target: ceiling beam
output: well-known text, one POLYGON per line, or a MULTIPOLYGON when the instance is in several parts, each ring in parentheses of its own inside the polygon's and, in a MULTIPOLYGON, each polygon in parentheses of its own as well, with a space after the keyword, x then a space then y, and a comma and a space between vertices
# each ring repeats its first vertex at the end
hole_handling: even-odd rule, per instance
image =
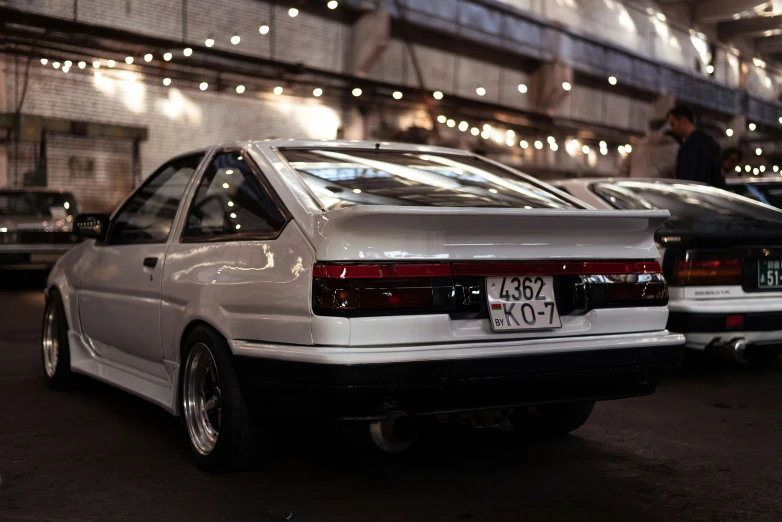
POLYGON ((782 16, 755 16, 718 23, 718 35, 721 40, 728 40, 737 37, 762 37, 766 31, 778 29, 782 28, 782 16))
POLYGON ((751 10, 764 8, 768 3, 768 1, 750 0, 700 0, 696 1, 695 16, 698 22, 703 23, 714 23, 731 20, 738 13, 751 10))

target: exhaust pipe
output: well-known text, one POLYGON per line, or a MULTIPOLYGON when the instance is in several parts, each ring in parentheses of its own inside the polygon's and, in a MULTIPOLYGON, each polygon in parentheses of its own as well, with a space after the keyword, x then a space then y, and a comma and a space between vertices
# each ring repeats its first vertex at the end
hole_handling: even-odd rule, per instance
POLYGON ((720 358, 740 363, 746 363, 748 360, 746 356, 746 350, 748 343, 746 339, 742 338, 737 338, 716 346, 716 353, 720 358))
POLYGON ((385 452, 392 453, 398 453, 407 449, 415 440, 418 434, 417 424, 414 418, 402 411, 396 411, 389 414, 382 420, 370 423, 369 428, 370 437, 375 446, 385 452))

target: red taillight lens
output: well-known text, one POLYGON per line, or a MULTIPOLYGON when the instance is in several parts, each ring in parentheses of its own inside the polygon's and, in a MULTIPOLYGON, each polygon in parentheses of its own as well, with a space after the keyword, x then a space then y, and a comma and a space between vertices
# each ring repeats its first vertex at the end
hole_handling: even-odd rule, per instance
POLYGON ((742 260, 728 257, 722 254, 694 252, 685 252, 683 258, 675 262, 673 270, 672 284, 676 286, 699 286, 722 285, 740 285, 742 277, 742 260))
POLYGON ((726 325, 725 325, 727 329, 735 329, 744 327, 744 315, 730 315, 726 317, 726 325))

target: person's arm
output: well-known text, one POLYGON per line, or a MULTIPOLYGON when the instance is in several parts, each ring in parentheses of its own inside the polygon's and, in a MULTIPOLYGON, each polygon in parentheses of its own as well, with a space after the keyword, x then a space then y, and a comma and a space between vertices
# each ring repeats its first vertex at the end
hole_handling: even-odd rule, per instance
POLYGON ((676 175, 676 179, 685 180, 698 181, 698 159, 697 151, 690 147, 683 145, 680 149, 677 156, 676 175))

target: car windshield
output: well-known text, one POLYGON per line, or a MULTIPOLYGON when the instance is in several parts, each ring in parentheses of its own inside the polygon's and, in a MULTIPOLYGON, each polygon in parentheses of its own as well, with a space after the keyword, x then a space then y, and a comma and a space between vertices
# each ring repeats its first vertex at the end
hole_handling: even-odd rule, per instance
POLYGON ((38 211, 44 216, 48 215, 59 219, 60 214, 75 215, 79 213, 78 207, 74 197, 71 193, 43 192, 32 192, 30 195, 38 211))
POLYGON ((758 219, 782 222, 782 212, 762 204, 727 191, 703 185, 683 183, 668 183, 621 181, 592 184, 592 190, 613 206, 620 209, 646 210, 651 209, 665 209, 670 211, 673 220, 682 221, 735 220, 758 219))
POLYGON ((27 193, 25 192, 0 191, 0 215, 36 215, 37 213, 27 193))
POLYGON ((326 209, 332 210, 354 205, 387 205, 457 207, 543 208, 577 208, 574 204, 550 192, 533 179, 520 176, 472 156, 428 152, 307 149, 286 149, 281 152, 292 167, 299 172, 308 186, 318 197, 326 209))
POLYGON ((738 185, 730 186, 731 190, 738 194, 778 208, 782 208, 782 183, 774 183, 762 184, 748 183, 738 185))

